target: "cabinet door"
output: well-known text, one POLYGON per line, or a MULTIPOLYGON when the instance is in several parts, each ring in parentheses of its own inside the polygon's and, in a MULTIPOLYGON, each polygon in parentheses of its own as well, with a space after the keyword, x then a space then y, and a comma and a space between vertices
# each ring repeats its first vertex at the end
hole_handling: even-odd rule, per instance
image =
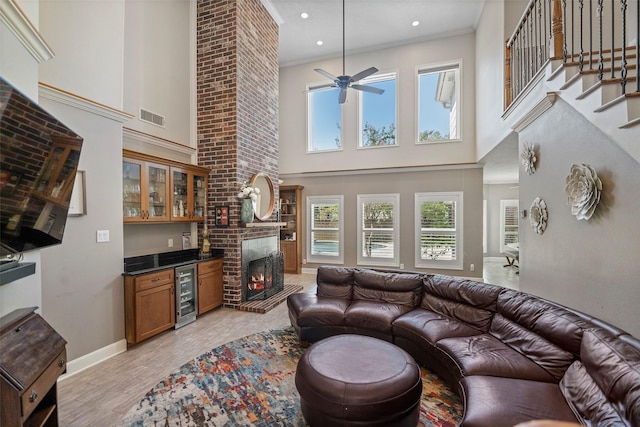
POLYGON ((145 163, 145 173, 143 182, 144 196, 148 202, 143 215, 145 221, 155 222, 168 221, 169 219, 168 205, 170 198, 168 192, 169 176, 169 168, 168 166, 151 163, 145 163))
POLYGON ((171 172, 172 204, 171 221, 202 221, 204 217, 206 205, 207 187, 207 176, 188 169, 172 167, 171 172))
POLYGON ((123 161, 122 190, 123 194, 122 198, 123 202, 123 222, 138 222, 142 220, 143 207, 141 194, 142 188, 142 178, 144 166, 144 162, 139 160, 125 158, 123 161))
POLYGON ((223 304, 223 277, 222 260, 216 260, 199 264, 198 269, 198 314, 202 314, 223 304))
POLYGON ((204 220, 206 205, 206 201, 208 180, 207 176, 202 175, 197 173, 193 173, 192 184, 192 192, 193 196, 190 200, 190 208, 192 220, 200 221, 204 220))
POLYGON ((290 273, 297 273, 297 263, 298 265, 297 256, 296 241, 280 241, 280 248, 283 253, 284 263, 284 271, 290 273))
POLYGON ((174 284, 170 283, 135 293, 136 319, 136 342, 140 342, 174 326, 175 322, 175 305, 174 284))

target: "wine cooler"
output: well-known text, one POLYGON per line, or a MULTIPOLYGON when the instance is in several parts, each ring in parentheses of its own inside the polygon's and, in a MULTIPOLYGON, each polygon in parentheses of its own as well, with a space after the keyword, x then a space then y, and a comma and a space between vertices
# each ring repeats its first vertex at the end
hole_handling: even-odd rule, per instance
POLYGON ((175 329, 179 328, 195 320, 197 313, 197 278, 196 274, 197 268, 195 264, 175 268, 176 308, 176 318, 175 329))

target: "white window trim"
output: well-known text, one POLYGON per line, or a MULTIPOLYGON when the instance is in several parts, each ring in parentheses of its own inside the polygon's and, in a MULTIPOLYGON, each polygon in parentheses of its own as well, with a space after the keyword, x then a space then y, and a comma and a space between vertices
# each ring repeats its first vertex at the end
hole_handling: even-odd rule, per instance
POLYGON ((306 233, 306 255, 307 261, 312 263, 335 264, 344 264, 344 195, 334 195, 332 196, 307 196, 306 201, 306 210, 308 217, 306 221, 307 226, 306 233), (339 222, 339 245, 338 249, 339 253, 337 257, 322 255, 312 255, 311 248, 311 241, 313 220, 312 219, 313 213, 312 204, 338 204, 340 213, 339 222))
POLYGON ((400 227, 399 220, 400 214, 399 210, 400 204, 400 195, 396 193, 394 194, 385 194, 357 195, 357 218, 358 222, 357 231, 357 265, 363 265, 380 266, 399 267, 399 258, 400 240, 399 233, 400 227), (393 228, 393 237, 394 251, 393 258, 365 257, 362 254, 363 240, 363 211, 362 207, 363 203, 392 203, 394 211, 393 228))
POLYGON ((503 254, 506 248, 505 239, 506 235, 505 228, 505 207, 516 207, 516 222, 518 218, 517 212, 519 212, 519 200, 515 199, 508 199, 506 200, 500 200, 500 252, 503 254))
POLYGON ((415 233, 415 266, 423 268, 441 269, 462 270, 464 265, 463 260, 463 254, 464 250, 463 241, 463 211, 463 192, 429 192, 427 193, 415 193, 414 211, 415 219, 414 225, 415 233), (456 260, 425 260, 421 258, 421 214, 420 209, 422 202, 433 202, 450 201, 455 199, 456 205, 456 260))
POLYGON ((487 199, 483 200, 483 254, 487 254, 488 249, 487 248, 488 239, 487 232, 488 234, 487 227, 487 220, 488 222, 487 213, 487 199))
POLYGON ((416 93, 415 94, 415 130, 414 140, 416 145, 425 145, 449 143, 463 142, 463 112, 464 102, 462 98, 463 89, 463 62, 461 58, 450 62, 419 65, 416 67, 415 82, 416 93), (458 138, 439 141, 419 141, 420 129, 420 79, 420 74, 427 73, 458 66, 458 83, 456 86, 456 94, 459 105, 457 117, 458 133, 458 138))
POLYGON ((367 146, 363 146, 362 133, 363 129, 363 92, 358 90, 358 120, 357 129, 358 127, 357 149, 364 149, 362 150, 372 149, 398 147, 400 143, 398 120, 399 118, 399 72, 396 70, 385 73, 378 73, 360 81, 360 84, 366 84, 391 79, 388 77, 393 77, 396 86, 395 95, 395 145, 367 146))
MULTIPOLYGON (((307 154, 314 154, 336 152, 344 151, 344 109, 340 108, 340 126, 340 140, 341 144, 339 148, 323 150, 311 150, 310 147, 312 139, 312 104, 310 94, 314 91, 324 89, 332 89, 331 84, 325 83, 317 83, 315 84, 308 84, 306 90, 306 105, 307 109, 306 114, 306 142, 305 149, 307 154)), ((338 102, 336 98, 336 103, 338 102)))

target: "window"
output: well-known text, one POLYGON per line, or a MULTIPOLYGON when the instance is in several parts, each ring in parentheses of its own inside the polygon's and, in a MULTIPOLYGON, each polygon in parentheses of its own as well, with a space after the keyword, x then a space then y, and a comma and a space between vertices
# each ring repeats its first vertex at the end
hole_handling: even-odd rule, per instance
POLYGON ((360 81, 360 84, 375 87, 384 90, 384 94, 379 94, 363 91, 359 91, 360 119, 360 136, 359 147, 369 147, 392 146, 397 145, 396 124, 396 73, 388 73, 386 74, 378 74, 367 78, 360 81))
POLYGON ((416 258, 415 263, 416 267, 435 268, 462 269, 463 265, 462 218, 462 192, 454 192, 450 193, 415 193, 415 218, 416 240, 416 258))
POLYGON ((428 68, 418 70, 418 143, 426 143, 443 142, 461 139, 460 132, 460 119, 461 115, 460 98, 460 79, 459 64, 428 68))
POLYGON ((307 199, 307 210, 309 217, 307 223, 307 258, 310 262, 321 263, 329 263, 340 264, 344 262, 343 196, 309 196, 307 199))
POLYGON ((358 195, 358 207, 357 211, 358 219, 358 255, 357 260, 358 264, 386 266, 399 266, 399 194, 390 194, 388 195, 358 195))
POLYGON ((330 87, 331 86, 319 86, 308 89, 308 115, 307 122, 308 126, 307 145, 307 151, 312 152, 333 151, 342 149, 341 127, 342 128, 341 109, 338 99, 339 89, 330 87))
POLYGON ((519 223, 518 219, 519 207, 519 200, 500 200, 500 251, 503 252, 508 244, 517 243, 519 242, 519 223))

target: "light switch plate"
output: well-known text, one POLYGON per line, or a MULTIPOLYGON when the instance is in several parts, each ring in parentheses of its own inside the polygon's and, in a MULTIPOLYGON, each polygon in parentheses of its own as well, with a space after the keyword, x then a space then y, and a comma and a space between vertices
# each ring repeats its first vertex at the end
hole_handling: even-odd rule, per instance
POLYGON ((97 230, 97 242, 109 242, 109 230, 97 230))

